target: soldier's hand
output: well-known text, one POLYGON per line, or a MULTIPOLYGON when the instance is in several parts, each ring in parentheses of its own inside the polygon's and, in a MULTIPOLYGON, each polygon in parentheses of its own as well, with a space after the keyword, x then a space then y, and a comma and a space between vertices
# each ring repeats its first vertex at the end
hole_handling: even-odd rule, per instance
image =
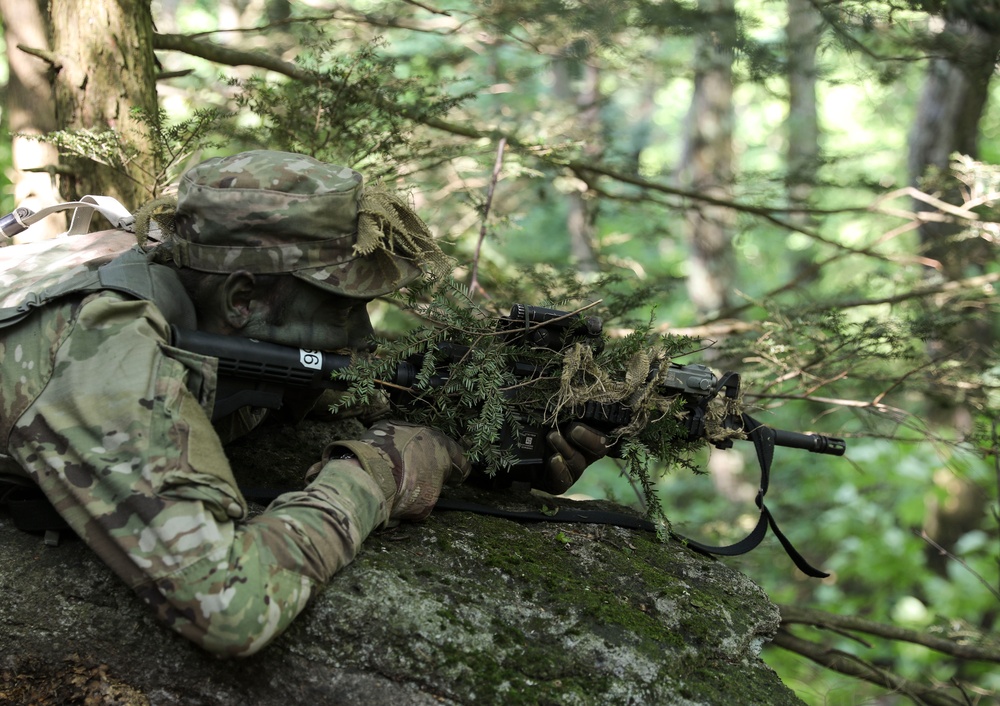
MULTIPOLYGON (((472 469, 460 445, 440 432, 430 428, 402 422, 381 421, 370 428, 359 440, 376 451, 388 462, 397 489, 390 503, 390 520, 420 520, 430 515, 444 484, 458 484, 466 479, 472 469)), ((369 472, 362 453, 358 458, 369 472)))
POLYGON ((564 493, 577 481, 589 465, 607 455, 610 449, 606 435, 593 428, 578 422, 573 422, 565 427, 563 431, 554 430, 547 435, 547 442, 554 452, 548 459, 542 473, 540 489, 555 495, 564 493))

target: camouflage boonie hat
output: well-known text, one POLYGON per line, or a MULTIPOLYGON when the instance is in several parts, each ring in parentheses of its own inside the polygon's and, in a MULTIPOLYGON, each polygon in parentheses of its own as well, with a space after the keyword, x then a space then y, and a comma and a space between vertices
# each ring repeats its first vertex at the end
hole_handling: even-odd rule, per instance
POLYGON ((228 273, 241 269, 258 274, 289 274, 334 294, 369 299, 395 290, 419 276, 422 267, 439 268, 446 260, 425 225, 400 197, 379 187, 364 187, 362 174, 348 168, 324 163, 307 156, 284 152, 260 150, 207 160, 186 172, 180 181, 174 225, 175 263, 203 272, 228 273))

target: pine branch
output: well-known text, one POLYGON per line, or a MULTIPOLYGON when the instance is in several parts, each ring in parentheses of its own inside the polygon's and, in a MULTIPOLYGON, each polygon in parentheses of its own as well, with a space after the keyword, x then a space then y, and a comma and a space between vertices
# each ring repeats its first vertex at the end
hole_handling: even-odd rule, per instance
MULTIPOLYGON (((262 52, 237 50, 211 42, 194 39, 186 35, 154 33, 153 49, 177 51, 222 65, 233 66, 247 66, 265 69, 300 81, 309 82, 315 80, 314 74, 296 64, 262 52)), ((505 136, 494 131, 484 131, 424 115, 418 111, 390 103, 375 93, 359 97, 372 105, 386 111, 393 111, 410 120, 459 136, 471 139, 492 138, 499 139, 505 136)), ((522 146, 520 142, 507 136, 508 143, 522 146)), ((354 93, 350 86, 345 85, 342 89, 354 93)))
MULTIPOLYGON (((682 189, 614 169, 602 163, 563 157, 560 151, 552 146, 531 143, 495 128, 483 128, 461 124, 425 114, 414 108, 395 104, 374 93, 367 93, 356 97, 382 110, 393 113, 419 124, 470 140, 485 140, 496 143, 503 140, 508 147, 552 166, 568 169, 576 173, 602 176, 622 184, 638 187, 646 191, 706 205, 728 208, 760 217, 788 230, 798 232, 844 252, 878 257, 882 256, 867 249, 855 249, 825 238, 818 233, 780 218, 774 214, 798 212, 802 210, 782 207, 756 206, 728 199, 714 197, 701 192, 682 189)), ((154 33, 153 39, 154 49, 180 52, 222 65, 258 67, 303 82, 315 81, 315 75, 296 64, 262 52, 237 50, 187 35, 154 33)), ((866 207, 838 209, 837 212, 866 212, 866 207)), ((345 85, 342 89, 354 94, 354 88, 345 85)))
MULTIPOLYGON (((828 262, 846 255, 860 255, 885 260, 893 259, 876 250, 881 241, 870 247, 852 247, 825 237, 819 232, 780 216, 806 212, 813 215, 829 215, 835 213, 879 213, 907 219, 912 223, 930 220, 957 220, 971 223, 978 222, 976 214, 967 207, 955 207, 911 187, 886 194, 868 206, 807 210, 769 205, 759 206, 679 188, 614 169, 603 163, 566 156, 564 149, 529 142, 495 128, 486 128, 461 124, 428 114, 417 107, 400 105, 373 91, 361 91, 345 83, 340 88, 357 99, 378 109, 439 131, 470 140, 502 143, 514 150, 554 167, 567 169, 581 176, 602 176, 617 183, 639 188, 646 194, 659 194, 677 202, 663 204, 677 208, 692 203, 725 208, 756 216, 785 230, 802 234, 814 241, 834 249, 835 253, 828 262), (884 203, 902 196, 918 199, 937 209, 936 213, 919 213, 887 208, 884 203)), ((294 63, 257 51, 242 51, 186 35, 156 33, 153 38, 154 49, 178 51, 223 65, 259 67, 302 82, 313 82, 317 79, 314 73, 294 63)), ((823 264, 817 263, 799 278, 812 277, 823 264)), ((935 267, 937 263, 919 257, 914 260, 920 265, 935 267)), ((743 308, 725 312, 725 316, 737 316, 743 308)), ((788 289, 797 285, 796 281, 783 288, 788 289)))

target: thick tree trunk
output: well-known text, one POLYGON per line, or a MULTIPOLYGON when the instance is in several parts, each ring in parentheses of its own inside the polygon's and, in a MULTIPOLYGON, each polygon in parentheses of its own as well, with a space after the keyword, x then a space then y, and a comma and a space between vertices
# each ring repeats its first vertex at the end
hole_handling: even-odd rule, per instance
MULTIPOLYGON (((682 182, 689 188, 711 196, 726 198, 730 196, 733 177, 733 104, 732 58, 736 16, 732 0, 701 0, 698 8, 711 15, 715 31, 705 33, 699 38, 695 56, 694 93, 686 124, 684 153, 680 171, 682 182)), ((714 312, 727 306, 734 275, 732 240, 734 217, 731 209, 702 205, 689 209, 686 215, 686 230, 692 249, 689 260, 688 293, 700 313, 714 312)))
MULTIPOLYGON (((736 20, 733 0, 699 0, 699 8, 711 18, 711 30, 698 37, 694 61, 694 91, 686 122, 683 154, 679 174, 682 185, 691 190, 722 199, 731 198, 733 177, 733 80, 732 67, 736 20)), ((735 267, 732 243, 735 215, 731 209, 695 203, 685 213, 685 233, 691 249, 688 261, 687 292, 698 313, 705 317, 729 306, 735 275, 735 267)), ((742 476, 742 457, 736 454, 712 453, 707 466, 717 490, 730 499, 741 501, 753 495, 753 489, 742 476)))
POLYGON ((129 208, 137 208, 151 196, 158 165, 147 144, 146 132, 130 111, 135 107, 155 117, 157 113, 152 20, 149 0, 51 0, 53 46, 59 65, 55 78, 55 116, 60 129, 88 129, 99 133, 112 129, 120 131, 127 150, 121 157, 122 168, 114 168, 79 159, 65 159, 71 173, 64 176, 62 183, 64 195, 77 197, 89 193, 115 196, 129 208))
MULTIPOLYGON (((948 177, 934 178, 934 170, 947 175, 952 155, 957 152, 975 158, 978 153, 978 127, 988 99, 988 90, 1000 50, 1000 34, 992 33, 961 20, 947 22, 939 40, 944 54, 930 62, 909 141, 908 167, 911 184, 940 192, 944 199, 960 203, 956 182, 948 177)), ((958 226, 932 222, 921 225, 920 234, 927 255, 940 263, 940 271, 946 278, 960 278, 986 261, 988 243, 979 239, 963 237, 958 226)), ((931 208, 922 202, 915 202, 916 210, 931 208)))
MULTIPOLYGON (((979 123, 988 101, 989 86, 1000 51, 1000 35, 963 20, 954 20, 946 23, 940 38, 944 53, 930 62, 911 135, 908 165, 911 183, 921 189, 934 192, 945 201, 962 204, 958 182, 948 173, 952 155, 957 152, 975 158, 978 153, 979 123)), ((986 492, 974 481, 943 468, 934 481, 948 493, 946 499, 940 502, 933 496, 929 498, 925 532, 937 546, 929 545, 926 552, 927 562, 931 569, 946 577, 948 560, 944 552, 950 552, 961 537, 970 531, 980 528, 987 510, 986 492)), ((956 280, 979 272, 996 258, 995 246, 954 224, 930 222, 922 224, 919 231, 924 254, 939 264, 930 277, 956 280)), ((936 340, 928 341, 928 349, 932 355, 954 356, 959 351, 964 351, 966 366, 979 367, 996 345, 995 321, 970 313, 967 319, 936 340)), ((967 433, 972 430, 972 417, 968 410, 947 399, 931 398, 930 411, 939 421, 967 433)), ((915 201, 915 211, 928 210, 928 204, 915 201)))
MULTIPOLYGON (((787 190, 791 206, 809 207, 819 163, 819 127, 816 94, 816 53, 821 35, 822 19, 810 0, 788 0, 788 19, 786 34, 789 47, 788 72, 789 107, 786 128, 788 142, 787 153, 787 190)), ((806 224, 808 219, 800 216, 796 221, 806 224)))
MULTIPOLYGON (((58 153, 53 146, 32 137, 56 130, 50 64, 21 48, 50 52, 51 47, 44 4, 38 0, 0 0, 0 15, 3 21, 9 71, 6 100, 7 120, 12 139, 14 204, 36 210, 60 202, 55 175, 58 153)), ((66 229, 66 219, 60 216, 53 216, 38 223, 16 238, 15 243, 53 237, 66 229)))
MULTIPOLYGON (((572 59, 562 59, 554 63, 555 93, 563 100, 576 106, 577 112, 574 127, 575 136, 584 142, 584 154, 590 159, 599 160, 603 150, 601 135, 600 111, 599 72, 597 67, 585 62, 572 59), (580 72, 579 85, 574 87, 571 73, 580 72)), ((586 191, 573 191, 567 195, 568 204, 567 225, 570 242, 570 260, 581 273, 598 272, 594 241, 594 227, 596 219, 595 202, 586 191)))

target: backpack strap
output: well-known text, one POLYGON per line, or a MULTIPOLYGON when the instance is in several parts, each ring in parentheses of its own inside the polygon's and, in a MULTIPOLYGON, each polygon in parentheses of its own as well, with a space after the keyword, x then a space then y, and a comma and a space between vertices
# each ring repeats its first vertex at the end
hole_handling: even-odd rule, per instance
POLYGON ((117 291, 137 299, 151 301, 156 304, 168 322, 183 328, 195 328, 196 315, 194 307, 173 270, 166 266, 149 262, 147 255, 136 246, 127 250, 94 271, 84 272, 63 282, 38 292, 30 292, 18 306, 0 308, 0 329, 16 324, 31 314, 34 310, 67 295, 107 290, 117 291))
MULTIPOLYGON (((68 231, 61 237, 88 234, 95 211, 100 213, 117 229, 134 232, 135 217, 118 201, 111 196, 87 195, 76 201, 57 204, 35 211, 22 207, 0 218, 0 246, 5 245, 11 239, 35 223, 54 213, 73 210, 68 231)), ((85 273, 39 292, 30 292, 24 301, 14 307, 0 308, 0 328, 15 324, 30 315, 32 310, 70 293, 95 291, 101 288, 102 283, 96 272, 85 273)))
POLYGON ((65 234, 69 236, 88 233, 95 212, 102 214, 114 228, 134 232, 135 218, 121 203, 112 197, 88 195, 77 201, 52 205, 36 211, 23 207, 18 208, 0 219, 0 238, 10 239, 27 229, 31 225, 54 213, 73 209, 69 227, 65 234))
POLYGON ((36 309, 64 296, 75 293, 95 291, 101 288, 98 270, 82 273, 63 282, 45 289, 39 292, 29 292, 23 301, 16 306, 0 308, 0 328, 11 326, 21 321, 27 317, 36 309))

